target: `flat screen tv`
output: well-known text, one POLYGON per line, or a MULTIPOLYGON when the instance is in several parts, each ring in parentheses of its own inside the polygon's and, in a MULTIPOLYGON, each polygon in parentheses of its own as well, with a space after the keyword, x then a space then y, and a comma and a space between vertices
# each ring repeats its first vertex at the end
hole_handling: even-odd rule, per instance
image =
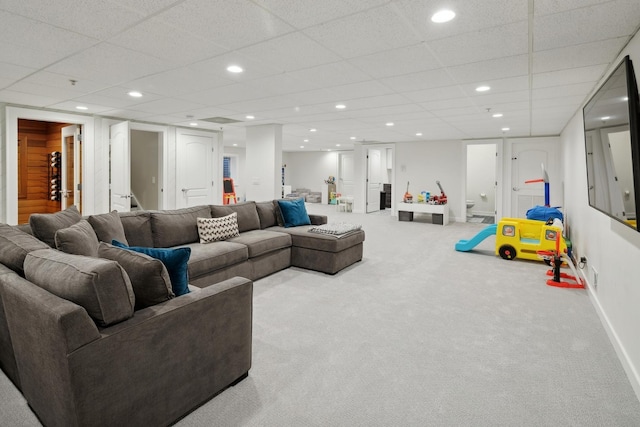
POLYGON ((640 214, 640 102, 632 61, 627 55, 584 107, 583 111, 586 152, 588 198, 590 206, 618 221, 638 231, 637 219, 640 214))

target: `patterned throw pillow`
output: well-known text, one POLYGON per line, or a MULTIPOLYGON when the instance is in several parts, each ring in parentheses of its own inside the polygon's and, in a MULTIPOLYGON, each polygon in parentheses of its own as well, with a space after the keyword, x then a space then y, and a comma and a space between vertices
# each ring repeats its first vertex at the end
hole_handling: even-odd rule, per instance
POLYGON ((224 217, 214 218, 197 218, 198 231, 200 239, 200 243, 208 243, 225 240, 230 238, 239 236, 239 231, 237 217, 237 213, 235 212, 224 217))

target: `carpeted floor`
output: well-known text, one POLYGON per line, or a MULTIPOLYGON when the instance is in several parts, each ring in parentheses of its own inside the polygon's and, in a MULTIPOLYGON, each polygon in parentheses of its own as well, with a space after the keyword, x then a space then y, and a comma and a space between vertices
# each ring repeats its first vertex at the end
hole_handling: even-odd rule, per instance
MULTIPOLYGON (((197 409, 178 423, 180 427, 201 426, 640 426, 640 406, 585 290, 551 288, 545 285, 547 267, 542 262, 506 261, 494 255, 495 238, 489 237, 471 253, 455 252, 454 245, 460 238, 469 238, 486 226, 482 224, 454 223, 444 227, 418 219, 413 222, 398 222, 387 210, 368 215, 336 212, 332 206, 308 205, 310 213, 327 213, 331 222, 361 223, 366 231, 364 260, 333 276, 291 268, 255 282, 254 297, 253 365, 248 378, 197 409)), ((33 418, 16 416, 27 408, 20 396, 0 377, 0 418, 13 424, 34 425, 33 418)))

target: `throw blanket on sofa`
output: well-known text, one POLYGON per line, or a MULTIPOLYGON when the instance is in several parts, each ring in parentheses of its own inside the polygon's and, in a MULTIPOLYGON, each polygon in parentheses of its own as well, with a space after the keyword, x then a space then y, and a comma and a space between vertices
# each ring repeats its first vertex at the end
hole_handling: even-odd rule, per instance
POLYGON ((344 237, 352 233, 361 229, 361 225, 358 225, 346 223, 332 223, 328 224, 325 224, 313 227, 311 227, 308 231, 313 233, 330 235, 339 238, 344 237))

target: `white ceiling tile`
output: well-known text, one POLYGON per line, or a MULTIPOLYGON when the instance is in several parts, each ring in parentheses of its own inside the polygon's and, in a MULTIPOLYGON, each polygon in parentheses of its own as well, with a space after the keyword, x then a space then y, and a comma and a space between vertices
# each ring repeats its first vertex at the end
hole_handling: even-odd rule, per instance
POLYGON ((223 103, 219 104, 221 108, 223 108, 238 111, 245 111, 249 113, 265 110, 271 108, 275 109, 288 108, 292 110, 297 106, 297 100, 283 96, 278 97, 272 97, 254 100, 249 100, 225 104, 223 103))
POLYGON ((512 56, 526 54, 528 50, 527 20, 510 24, 479 30, 428 42, 428 44, 444 66, 452 66, 472 63, 512 56))
POLYGON ((478 108, 469 98, 465 97, 459 97, 461 98, 445 99, 435 100, 427 102, 420 102, 419 104, 424 108, 429 111, 434 111, 450 109, 469 108, 467 107, 478 108))
POLYGON ((197 76, 199 80, 206 80, 206 75, 215 80, 226 79, 237 82, 244 82, 263 77, 280 74, 283 73, 281 69, 262 62, 261 60, 244 55, 238 52, 229 52, 219 56, 188 65, 188 69, 197 76), (245 70, 241 73, 230 73, 226 68, 230 65, 236 65, 240 66, 245 70))
POLYGON ((465 84, 461 86, 466 93, 470 94, 473 98, 477 98, 501 93, 510 92, 525 91, 529 89, 529 79, 527 75, 523 76, 504 78, 496 80, 479 80, 472 84, 465 84), (485 85, 490 87, 490 90, 486 92, 478 92, 474 89, 481 85, 485 85))
POLYGON ((197 92, 180 96, 178 98, 205 105, 220 105, 249 100, 265 98, 269 96, 268 89, 260 90, 244 84, 237 83, 230 85, 224 86, 197 92))
POLYGON ((299 101, 300 106, 305 105, 321 105, 321 109, 326 103, 332 103, 337 101, 337 94, 333 90, 327 89, 315 89, 315 90, 299 92, 290 94, 289 96, 299 101))
POLYGON ((20 81, 8 87, 7 89, 12 90, 19 92, 39 95, 56 99, 66 99, 73 98, 73 93, 68 91, 67 88, 61 88, 50 86, 31 83, 23 81, 20 81))
POLYGON ((549 98, 560 98, 579 95, 582 94, 588 94, 594 85, 591 81, 586 83, 583 83, 568 85, 534 89, 532 92, 532 99, 535 100, 549 98))
POLYGON ((176 115, 185 112, 189 113, 193 110, 204 107, 202 106, 204 105, 173 98, 164 98, 136 105, 135 109, 138 110, 147 112, 156 115, 176 115))
POLYGON ((637 30, 640 19, 640 2, 633 0, 624 8, 615 8, 608 2, 596 5, 549 15, 538 17, 534 20, 534 34, 533 47, 536 52, 565 46, 576 45, 595 41, 632 35, 637 30))
POLYGON ((533 89, 548 87, 579 83, 588 82, 595 84, 603 75, 607 67, 606 63, 599 65, 577 68, 541 73, 533 75, 533 89))
POLYGON ((627 41, 626 37, 617 38, 565 47, 542 51, 534 52, 533 57, 533 72, 538 73, 603 64, 609 64, 617 55, 627 41))
POLYGON ((19 1, 3 2, 1 8, 7 11, 63 29, 98 39, 104 40, 142 19, 142 15, 120 5, 103 1, 91 3, 91 7, 83 7, 74 0, 56 0, 55 7, 44 8, 41 0, 21 0, 19 1))
POLYGON ((349 112, 357 110, 389 106, 402 105, 407 104, 407 98, 399 94, 390 94, 388 95, 384 95, 353 99, 348 102, 348 109, 344 112, 349 112))
POLYGON ((286 0, 256 0, 256 3, 262 6, 281 18, 289 24, 298 28, 305 28, 309 26, 318 24, 368 9, 388 2, 388 0, 368 0, 364 2, 361 0, 323 0, 321 3, 316 0, 298 0, 294 1, 286 0))
POLYGON ((348 112, 349 117, 357 118, 368 123, 385 123, 389 121, 395 122, 396 121, 404 118, 413 113, 418 113, 425 117, 430 117, 431 115, 419 106, 414 104, 404 104, 400 105, 388 106, 381 107, 362 109, 355 111, 348 112))
POLYGON ((55 104, 58 100, 54 98, 47 97, 35 94, 25 93, 5 89, 0 91, 0 100, 5 103, 9 103, 23 105, 39 107, 45 107, 49 105, 55 104))
POLYGON ((596 5, 603 2, 600 0, 564 0, 560 1, 556 0, 536 0, 534 4, 534 16, 539 16, 548 15, 589 6, 596 5))
POLYGON ((268 91, 270 94, 275 96, 307 91, 314 90, 316 86, 307 80, 302 80, 295 78, 288 73, 280 73, 251 80, 246 83, 249 86, 268 91))
POLYGON ((406 92, 427 89, 450 86, 456 84, 446 69, 435 69, 399 76, 395 76, 382 79, 380 81, 395 91, 400 92, 406 92))
POLYGON ((335 94, 335 100, 348 104, 350 99, 355 99, 381 95, 387 95, 393 93, 393 91, 378 81, 370 80, 371 81, 366 81, 347 85, 337 86, 330 89, 331 92, 335 94))
POLYGON ((309 28, 303 31, 310 37, 345 58, 351 58, 400 47, 412 45, 419 43, 421 39, 406 29, 406 25, 404 19, 397 15, 392 5, 387 5, 378 8, 372 9, 323 24, 309 28))
POLYGON ((14 80, 20 80, 33 73, 36 72, 36 69, 28 67, 1 62, 0 63, 0 78, 6 78, 14 80))
POLYGON ((210 41, 228 49, 235 49, 281 35, 294 30, 294 28, 256 4, 247 0, 186 0, 167 10, 158 14, 157 18, 169 25, 181 28, 200 38, 210 41))
POLYGON ((348 84, 361 82, 370 80, 369 76, 348 63, 343 61, 319 66, 302 70, 294 71, 288 74, 297 79, 310 82, 317 88, 328 88, 348 84))
POLYGON ((317 66, 323 64, 342 60, 338 55, 327 49, 300 32, 296 32, 288 34, 260 43, 239 50, 239 53, 257 59, 276 68, 286 71, 290 71, 317 66))
POLYGON ((0 28, 2 28, 2 38, 0 42, 0 56, 3 62, 37 68, 42 67, 94 45, 98 42, 96 39, 80 35, 51 25, 6 12, 0 10, 0 28))
POLYGON ((528 67, 529 55, 517 55, 485 61, 451 67, 447 69, 449 73, 456 82, 461 84, 499 79, 509 77, 524 76, 528 75, 528 67))
POLYGON ((24 81, 23 82, 54 87, 67 90, 72 96, 76 96, 95 92, 106 88, 107 84, 84 79, 81 80, 73 79, 66 75, 44 71, 39 71, 21 80, 24 81), (71 80, 76 80, 72 84, 71 80))
POLYGON ((150 92, 171 97, 181 95, 192 93, 227 85, 233 84, 235 81, 220 75, 215 75, 207 70, 192 66, 191 68, 183 67, 140 78, 135 80, 130 81, 127 85, 134 89, 144 92, 150 92))
POLYGON ((409 46, 405 46, 364 56, 353 58, 348 61, 350 63, 374 78, 382 78, 413 73, 421 71, 439 68, 441 67, 436 58, 431 52, 424 42, 409 46))
POLYGON ((536 110, 554 106, 561 105, 573 106, 575 112, 585 99, 586 95, 579 94, 581 95, 567 96, 563 96, 559 98, 555 98, 533 99, 532 104, 534 108, 534 112, 536 110))
POLYGON ((175 4, 181 3, 183 0, 104 0, 111 3, 119 5, 138 12, 146 16, 154 14, 158 12, 175 4))
POLYGON ((461 98, 466 98, 466 95, 460 86, 450 86, 448 87, 444 87, 404 93, 404 95, 411 100, 417 102, 430 102, 444 100, 450 101, 451 100, 461 98))
POLYGON ((303 107, 273 109, 268 109, 249 112, 256 117, 256 120, 276 120, 282 118, 298 117, 302 120, 306 120, 306 117, 310 115, 321 114, 327 113, 323 109, 312 106, 305 106, 303 107))
POLYGON ((227 50, 210 41, 201 39, 177 28, 172 27, 157 19, 149 19, 109 39, 109 43, 144 53, 179 64, 186 64, 206 59, 223 53, 227 50))
POLYGON ((111 84, 118 84, 150 74, 161 72, 171 68, 172 64, 156 58, 106 43, 102 43, 91 50, 87 50, 62 60, 48 67, 47 71, 63 74, 76 78, 107 82, 111 84))
POLYGON ((80 103, 73 100, 63 102, 50 105, 47 107, 56 109, 76 112, 76 113, 81 111, 76 108, 79 104, 87 108, 87 110, 82 110, 82 113, 89 114, 102 114, 107 111, 111 110, 112 108, 101 105, 90 104, 86 103, 80 103))
POLYGON ((502 104, 518 102, 523 102, 528 101, 530 97, 528 89, 520 91, 508 92, 474 96, 472 99, 478 105, 484 108, 490 107, 491 108, 499 108, 499 105, 502 104))
POLYGON ((106 110, 100 114, 104 116, 133 120, 140 119, 144 117, 148 117, 149 115, 148 113, 137 111, 124 109, 120 108, 115 108, 117 109, 106 110))

